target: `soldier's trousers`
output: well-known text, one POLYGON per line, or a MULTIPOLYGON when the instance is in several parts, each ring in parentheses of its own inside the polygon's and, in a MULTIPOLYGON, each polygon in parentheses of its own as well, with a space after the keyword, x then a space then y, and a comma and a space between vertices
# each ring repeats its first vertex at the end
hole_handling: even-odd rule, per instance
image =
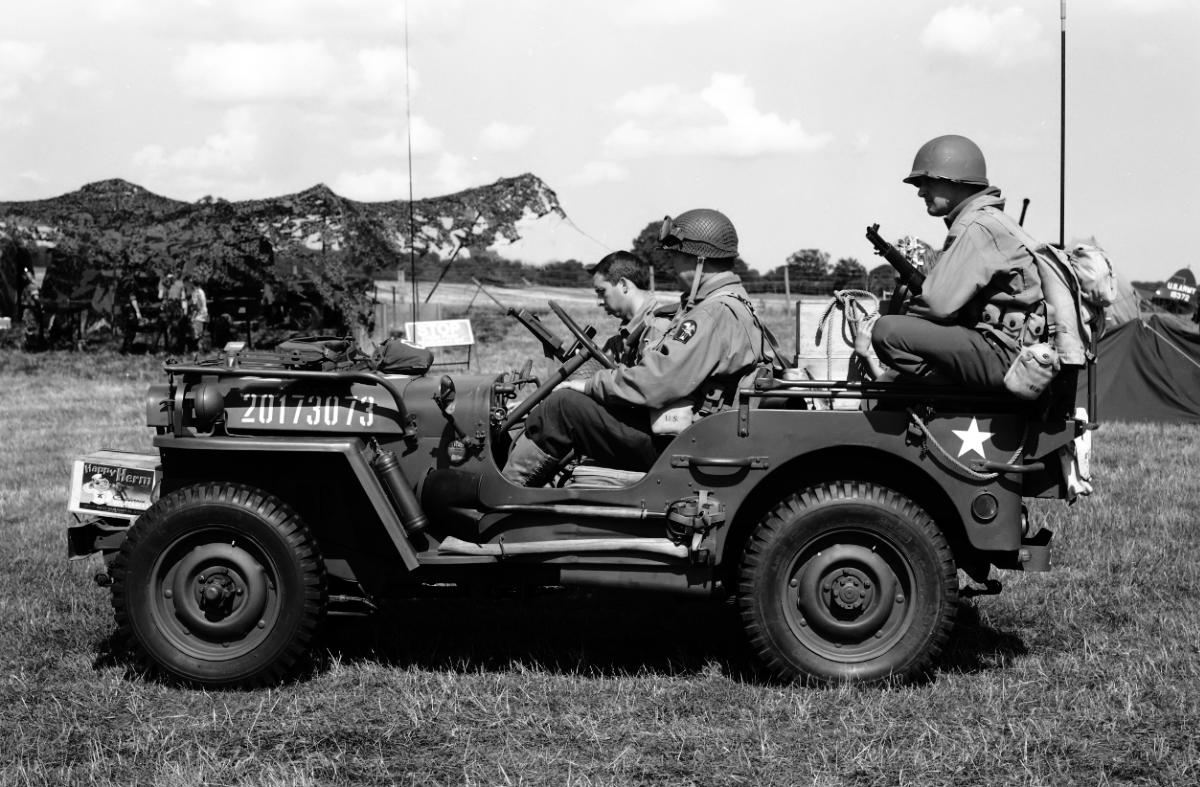
POLYGON ((879 318, 872 331, 872 344, 880 360, 906 377, 951 384, 958 384, 975 389, 1004 388, 1003 378, 1017 353, 995 338, 975 329, 953 325, 940 325, 918 317, 903 315, 886 315, 879 318))
POLYGON ((650 411, 640 407, 609 407, 582 393, 567 389, 561 389, 553 392, 532 411, 526 421, 525 435, 546 453, 555 458, 562 459, 573 449, 580 455, 590 457, 602 466, 625 470, 642 471, 649 469, 657 456, 650 424, 650 411))

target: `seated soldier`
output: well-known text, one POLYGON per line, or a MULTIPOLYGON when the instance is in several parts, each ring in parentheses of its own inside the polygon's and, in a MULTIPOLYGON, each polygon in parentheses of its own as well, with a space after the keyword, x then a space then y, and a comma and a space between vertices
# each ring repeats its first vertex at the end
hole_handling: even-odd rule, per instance
POLYGON ((730 406, 741 381, 754 373, 756 365, 774 356, 738 276, 732 272, 738 246, 737 232, 728 218, 716 210, 698 209, 664 220, 659 246, 669 252, 684 290, 681 309, 635 365, 597 371, 587 380, 567 380, 532 411, 513 446, 502 474, 512 482, 527 486, 542 486, 573 449, 607 467, 639 471, 648 470, 657 456, 652 427, 652 411, 684 402, 700 415, 730 406))
POLYGON ((641 359, 644 349, 661 336, 670 323, 669 314, 673 314, 677 307, 660 308, 649 291, 650 267, 641 257, 626 251, 618 251, 607 255, 589 269, 593 276, 593 284, 600 306, 610 315, 622 319, 618 332, 602 345, 606 353, 621 366, 633 366, 641 359))
POLYGON ((897 379, 915 379, 962 385, 974 389, 1003 389, 1005 374, 1022 347, 1045 339, 1046 313, 1041 282, 1031 237, 1003 211, 1005 202, 997 188, 989 186, 983 154, 971 140, 951 134, 929 141, 918 152, 906 182, 915 185, 930 215, 943 217, 949 229, 944 245, 923 285, 922 293, 909 301, 906 315, 883 315, 872 325, 870 343, 881 362, 897 372, 897 379))

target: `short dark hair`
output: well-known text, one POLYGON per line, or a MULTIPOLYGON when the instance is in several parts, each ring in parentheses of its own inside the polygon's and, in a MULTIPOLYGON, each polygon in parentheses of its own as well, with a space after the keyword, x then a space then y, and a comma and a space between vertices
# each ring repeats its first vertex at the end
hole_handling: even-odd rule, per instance
POLYGON ((648 263, 636 254, 623 250, 610 253, 589 268, 589 272, 593 274, 600 274, 606 279, 615 282, 623 278, 628 280, 640 289, 648 289, 650 281, 650 271, 648 263))

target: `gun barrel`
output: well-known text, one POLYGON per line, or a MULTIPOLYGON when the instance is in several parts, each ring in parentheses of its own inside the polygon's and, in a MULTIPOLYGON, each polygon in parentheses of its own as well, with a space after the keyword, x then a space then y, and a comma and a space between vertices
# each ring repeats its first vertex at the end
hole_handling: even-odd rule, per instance
POLYGON ((921 294, 924 278, 924 274, 913 265, 904 254, 878 234, 879 224, 874 224, 867 228, 866 237, 874 245, 875 253, 885 258, 896 270, 902 283, 914 294, 921 294))

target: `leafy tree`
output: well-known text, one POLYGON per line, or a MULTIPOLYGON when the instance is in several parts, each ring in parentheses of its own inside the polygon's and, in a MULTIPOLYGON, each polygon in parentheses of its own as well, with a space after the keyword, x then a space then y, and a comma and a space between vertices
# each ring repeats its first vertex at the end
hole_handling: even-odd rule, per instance
POLYGON ((800 249, 789 256, 786 263, 793 291, 805 294, 830 294, 833 290, 833 281, 830 270, 829 253, 817 249, 800 249))
POLYGON ((648 262, 654 268, 656 281, 660 284, 667 284, 675 281, 674 265, 669 261, 667 253, 657 248, 662 220, 649 222, 633 240, 630 250, 648 262))
POLYGON ((867 269, 854 258, 843 258, 838 260, 832 271, 832 281, 834 290, 853 289, 865 289, 868 282, 867 269))
POLYGON ((566 287, 590 286, 591 278, 581 262, 574 259, 563 261, 553 261, 540 268, 536 280, 540 285, 566 287))

